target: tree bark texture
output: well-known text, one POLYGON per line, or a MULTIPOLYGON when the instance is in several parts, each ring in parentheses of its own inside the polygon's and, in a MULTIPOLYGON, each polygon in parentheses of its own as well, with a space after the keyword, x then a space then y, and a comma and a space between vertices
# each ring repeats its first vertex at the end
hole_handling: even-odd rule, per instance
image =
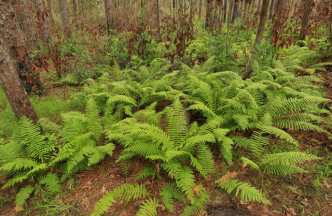
POLYGON ((49 12, 50 17, 53 27, 55 26, 55 23, 52 11, 52 5, 51 0, 47 0, 47 5, 49 12))
POLYGON ((305 8, 304 13, 302 20, 302 26, 300 34, 299 40, 304 40, 307 34, 307 29, 310 18, 310 16, 312 9, 312 0, 306 0, 305 8))
POLYGON ((34 10, 33 6, 29 1, 23 0, 19 0, 19 1, 15 3, 16 10, 18 11, 15 15, 16 18, 19 23, 20 26, 25 35, 25 39, 30 51, 39 50, 40 48, 37 38, 37 24, 35 20, 34 13, 33 9, 34 10))
POLYGON ((232 19, 232 21, 230 22, 234 23, 237 17, 238 7, 238 2, 235 1, 237 0, 234 0, 233 6, 234 5, 232 19))
POLYGON ((199 14, 199 19, 201 19, 202 8, 203 0, 200 0, 199 5, 199 13, 198 16, 199 14))
POLYGON ((273 12, 274 0, 272 0, 270 5, 269 14, 269 19, 273 18, 272 17, 273 12))
POLYGON ((207 0, 206 15, 205 29, 206 28, 212 27, 211 26, 212 17, 213 7, 213 0, 207 0))
POLYGON ((40 37, 44 43, 47 43, 52 40, 51 36, 47 19, 47 13, 43 0, 34 0, 35 7, 37 11, 36 10, 37 16, 37 28, 38 28, 40 33, 40 37))
POLYGON ((160 22, 160 18, 159 9, 160 11, 159 4, 159 0, 156 0, 157 8, 157 21, 158 35, 158 40, 160 43, 161 39, 161 31, 160 22))
MULTIPOLYGON (((270 0, 263 0, 262 8, 260 18, 260 20, 256 37, 255 41, 255 45, 257 44, 261 44, 262 39, 265 31, 265 26, 268 19, 268 14, 269 10, 270 0)), ((244 79, 245 79, 251 76, 252 72, 252 61, 250 61, 245 73, 242 77, 244 79)), ((256 52, 252 51, 252 60, 256 58, 257 58, 257 56, 256 52)))
POLYGON ((28 46, 25 40, 26 35, 24 35, 20 28, 15 16, 15 12, 13 8, 10 0, 2 0, 0 3, 0 36, 8 48, 11 56, 14 60, 14 67, 22 81, 22 83, 25 88, 27 92, 42 90, 42 86, 36 73, 36 66, 32 64, 32 60, 30 54, 31 51, 28 46))
POLYGON ((15 60, 13 59, 7 46, 3 39, 0 39, 0 83, 14 112, 15 116, 18 117, 25 116, 34 122, 38 122, 38 117, 21 82, 19 78, 18 73, 15 67, 15 60))
POLYGON ((113 23, 113 18, 112 9, 111 0, 105 0, 105 10, 107 25, 107 31, 109 36, 111 33, 110 29, 111 31, 114 28, 113 23))
POLYGON ((70 27, 69 15, 68 11, 67 4, 66 0, 59 0, 59 4, 61 16, 64 29, 65 36, 68 38, 69 38, 72 36, 71 25, 70 27))

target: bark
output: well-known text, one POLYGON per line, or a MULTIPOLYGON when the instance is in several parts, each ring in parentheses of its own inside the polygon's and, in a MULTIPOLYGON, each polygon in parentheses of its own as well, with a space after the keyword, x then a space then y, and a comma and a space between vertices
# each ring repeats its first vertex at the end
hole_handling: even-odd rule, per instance
POLYGON ((14 60, 10 54, 10 51, 6 45, 5 41, 1 39, 0 40, 0 83, 4 91, 9 102, 16 117, 25 116, 34 122, 38 122, 38 117, 33 107, 23 86, 19 78, 17 70, 16 71, 14 60))
POLYGON ((113 23, 113 18, 112 9, 111 0, 105 0, 105 12, 107 24, 107 31, 109 36, 111 34, 111 30, 114 28, 113 23))
POLYGON ((310 19, 310 15, 312 10, 311 11, 312 4, 312 0, 306 0, 306 2, 304 14, 302 20, 302 26, 300 34, 299 40, 304 40, 306 36, 308 24, 310 19))
MULTIPOLYGON (((262 39, 265 31, 265 27, 268 17, 269 8, 270 0, 263 0, 262 10, 261 11, 260 20, 256 37, 255 41, 255 45, 257 44, 261 44, 262 39)), ((252 61, 250 61, 245 73, 242 77, 244 79, 245 79, 251 76, 252 72, 252 61)), ((257 56, 256 52, 252 51, 252 60, 256 58, 257 58, 257 56)))
POLYGON ((233 10, 232 23, 234 23, 237 17, 238 8, 238 4, 239 3, 235 2, 235 0, 234 1, 234 5, 233 3, 234 7, 233 10))
POLYGON ((206 17, 205 28, 207 28, 211 27, 212 14, 213 10, 213 0, 208 0, 207 3, 206 13, 206 17))
POLYGON ((19 12, 15 14, 15 15, 18 21, 22 31, 23 31, 25 35, 25 39, 28 47, 28 50, 32 51, 41 49, 40 48, 37 38, 37 24, 35 21, 34 15, 33 6, 29 1, 23 0, 19 0, 15 5, 17 11, 19 12))
POLYGON ((226 22, 227 14, 227 8, 228 0, 224 0, 224 22, 226 22))
POLYGON ((269 19, 273 18, 272 17, 273 12, 274 0, 272 0, 270 5, 269 14, 269 19))
POLYGON ((52 5, 51 0, 47 0, 47 6, 49 11, 49 15, 53 26, 54 28, 55 24, 54 17, 52 11, 52 5))
POLYGON ((161 39, 161 32, 160 21, 159 6, 159 0, 156 0, 157 6, 157 21, 158 35, 158 40, 160 43, 161 39))
POLYGON ((193 8, 194 4, 193 6, 193 0, 190 0, 190 9, 189 20, 191 24, 193 20, 193 8))
POLYGON ((47 42, 51 41, 51 37, 48 23, 47 18, 47 13, 43 0, 34 0, 35 7, 37 11, 36 10, 37 16, 37 21, 38 19, 37 26, 38 28, 40 33, 40 37, 44 43, 49 43, 47 42))
POLYGON ((26 37, 21 30, 15 16, 15 13, 10 1, 6 1, 2 0, 0 3, 0 36, 8 48, 11 56, 15 60, 14 65, 15 69, 18 73, 18 75, 21 79, 24 86, 27 92, 42 90, 42 86, 37 75, 34 73, 36 66, 32 64, 32 60, 30 54, 31 51, 25 40, 26 37))
POLYGON ((64 28, 64 32, 66 37, 69 38, 72 36, 72 33, 69 19, 69 15, 68 11, 67 4, 66 0, 59 0, 59 4, 60 10, 62 21, 64 28))
POLYGON ((203 2, 202 1, 204 0, 200 0, 199 5, 199 19, 201 19, 201 15, 202 7, 203 2))
POLYGON ((75 17, 77 14, 77 5, 76 0, 72 0, 73 8, 73 12, 75 17))

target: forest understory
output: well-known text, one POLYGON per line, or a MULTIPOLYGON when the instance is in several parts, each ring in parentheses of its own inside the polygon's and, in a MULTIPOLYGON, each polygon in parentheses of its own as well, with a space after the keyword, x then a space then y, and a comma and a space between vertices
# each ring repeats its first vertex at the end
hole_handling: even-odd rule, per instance
POLYGON ((122 1, 56 0, 0 0, 0 215, 12 216, 35 215, 80 215, 153 216, 158 215, 191 216, 294 215, 327 216, 332 214, 332 2, 328 0, 127 0, 122 1))

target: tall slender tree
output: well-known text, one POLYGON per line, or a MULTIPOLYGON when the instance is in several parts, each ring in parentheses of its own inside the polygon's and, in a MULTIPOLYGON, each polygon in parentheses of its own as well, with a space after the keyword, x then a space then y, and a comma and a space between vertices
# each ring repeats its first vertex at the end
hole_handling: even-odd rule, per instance
POLYGON ((312 0, 306 0, 305 4, 305 8, 302 20, 302 26, 300 34, 299 40, 304 40, 306 36, 307 32, 308 23, 309 23, 310 16, 312 9, 312 0))
POLYGON ((161 33, 160 20, 160 16, 159 9, 160 11, 159 4, 159 0, 156 0, 157 8, 157 22, 158 36, 158 41, 161 41, 161 33))
POLYGON ((47 14, 43 0, 34 0, 37 16, 37 26, 39 30, 40 34, 39 33, 40 37, 44 43, 51 41, 51 36, 47 19, 47 14))
POLYGON ((212 27, 211 26, 212 17, 213 9, 213 0, 207 0, 206 13, 205 29, 206 28, 212 27))
POLYGON ((198 16, 199 14, 199 19, 201 19, 201 15, 202 11, 203 0, 200 0, 199 5, 199 10, 198 14, 199 12, 198 16))
POLYGON ((107 30, 109 36, 111 34, 111 30, 114 28, 113 23, 113 18, 112 7, 111 0, 106 0, 104 1, 105 5, 105 12, 107 24, 107 30))
POLYGON ((233 13, 231 22, 234 23, 237 17, 238 9, 238 0, 234 0, 233 7, 234 5, 233 9, 233 13))
MULTIPOLYGON (((269 10, 270 0, 263 0, 262 8, 260 18, 260 20, 257 32, 255 41, 255 45, 257 44, 261 44, 262 39, 265 31, 265 26, 268 18, 268 14, 269 10)), ((252 59, 249 64, 244 75, 243 74, 242 78, 245 79, 251 76, 252 72, 252 60, 253 60, 258 57, 257 56, 256 52, 253 50, 252 51, 252 59)))
POLYGON ((72 32, 70 23, 69 19, 69 15, 68 11, 67 4, 66 0, 59 0, 60 12, 64 29, 65 36, 68 38, 70 38, 72 36, 72 32))

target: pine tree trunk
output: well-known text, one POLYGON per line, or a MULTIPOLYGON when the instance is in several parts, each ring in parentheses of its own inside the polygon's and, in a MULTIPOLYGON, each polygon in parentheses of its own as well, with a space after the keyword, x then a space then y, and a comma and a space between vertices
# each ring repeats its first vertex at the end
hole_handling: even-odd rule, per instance
POLYGON ((27 92, 42 90, 42 86, 37 75, 34 72, 34 68, 37 68, 32 64, 32 60, 30 54, 34 50, 30 50, 25 39, 26 37, 21 30, 17 21, 13 7, 11 1, 0 1, 0 34, 2 39, 6 45, 9 50, 11 57, 14 61, 14 65, 15 69, 18 73, 18 75, 22 81, 22 83, 25 88, 27 92))
POLYGON ((10 54, 10 52, 4 40, 0 39, 0 83, 4 91, 9 102, 16 117, 25 116, 34 122, 38 122, 38 117, 20 80, 16 69, 14 65, 15 65, 14 60, 10 54))
POLYGON ((312 0, 306 0, 306 2, 304 14, 302 20, 302 26, 300 34, 299 40, 304 40, 306 36, 307 29, 310 17, 312 4, 312 0))
POLYGON ((53 27, 55 27, 55 23, 52 11, 52 5, 51 0, 47 0, 47 5, 49 12, 50 17, 53 27))
MULTIPOLYGON (((257 44, 261 44, 262 39, 265 31, 265 26, 268 18, 268 14, 269 10, 270 0, 263 0, 262 10, 261 11, 260 20, 256 37, 255 41, 255 45, 257 44)), ((250 61, 245 73, 242 77, 242 79, 245 79, 251 76, 252 70, 252 61, 250 61)), ((252 52, 252 60, 256 58, 257 56, 256 52, 252 52)))
POLYGON ((39 50, 40 48, 37 38, 38 38, 37 33, 37 24, 35 20, 34 14, 32 10, 33 6, 29 1, 21 0, 20 0, 14 5, 18 8, 18 13, 15 14, 21 28, 25 35, 25 39, 28 47, 28 50, 32 52, 32 51, 39 50))
POLYGON ((77 5, 76 0, 72 0, 73 8, 73 12, 75 17, 77 14, 77 5))
POLYGON ((107 30, 109 36, 111 34, 111 30, 114 28, 113 23, 113 18, 112 9, 111 0, 106 0, 104 1, 105 5, 105 12, 107 24, 107 30))
POLYGON ((234 0, 234 4, 233 2, 234 7, 233 10, 232 23, 234 23, 237 17, 238 5, 238 3, 234 0))
POLYGON ((273 18, 272 17, 273 12, 274 0, 272 0, 270 5, 269 14, 269 19, 273 18))
POLYGON ((213 0, 207 0, 206 15, 205 29, 206 28, 207 28, 211 27, 211 23, 213 8, 213 0))
POLYGON ((161 32, 160 21, 159 6, 159 0, 156 0, 157 8, 157 22, 158 36, 158 40, 160 43, 161 39, 161 32))
POLYGON ((44 43, 49 43, 47 42, 51 41, 51 37, 48 24, 47 18, 47 14, 43 0, 34 0, 34 2, 36 10, 38 23, 37 24, 40 34, 40 36, 42 40, 44 43))
POLYGON ((199 21, 201 18, 202 6, 203 2, 202 1, 204 0, 200 0, 199 5, 199 21))
POLYGON ((66 0, 59 0, 59 4, 61 16, 64 29, 65 36, 68 38, 69 38, 72 36, 71 25, 70 27, 69 15, 68 11, 67 4, 66 0))
POLYGON ((227 16, 227 8, 228 0, 224 0, 224 22, 226 22, 227 16))

